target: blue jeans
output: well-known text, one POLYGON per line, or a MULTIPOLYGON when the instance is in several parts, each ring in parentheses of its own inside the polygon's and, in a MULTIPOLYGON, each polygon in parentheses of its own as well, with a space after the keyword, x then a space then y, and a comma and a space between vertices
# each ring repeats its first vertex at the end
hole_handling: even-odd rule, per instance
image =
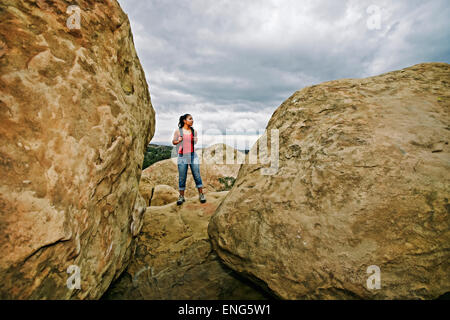
POLYGON ((179 190, 185 190, 186 186, 186 182, 188 167, 189 166, 191 167, 191 171, 197 188, 203 187, 202 181, 200 173, 200 165, 198 155, 194 152, 186 154, 180 155, 179 153, 177 161, 179 176, 179 190))

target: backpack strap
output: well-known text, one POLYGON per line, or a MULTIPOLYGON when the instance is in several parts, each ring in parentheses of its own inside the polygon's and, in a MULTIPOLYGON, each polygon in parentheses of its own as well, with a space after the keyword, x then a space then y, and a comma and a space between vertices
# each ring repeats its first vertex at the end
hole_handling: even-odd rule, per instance
MULTIPOLYGON (((179 144, 178 142, 177 148, 178 146, 177 153, 179 153, 179 149, 181 148, 182 152, 181 150, 181 154, 183 154, 183 150, 182 145, 183 145, 183 141, 182 140, 179 144)), ((182 128, 179 128, 180 135, 183 139, 183 132, 182 128)))
POLYGON ((191 148, 193 154, 194 151, 194 130, 191 126, 191 134, 192 132, 191 137, 191 148))

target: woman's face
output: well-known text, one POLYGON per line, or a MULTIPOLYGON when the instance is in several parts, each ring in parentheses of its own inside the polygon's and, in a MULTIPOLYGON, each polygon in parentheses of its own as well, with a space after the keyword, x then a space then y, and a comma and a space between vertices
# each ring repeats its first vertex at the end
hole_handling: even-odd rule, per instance
POLYGON ((194 125, 193 124, 193 120, 192 116, 189 115, 185 120, 187 125, 190 126, 194 125))

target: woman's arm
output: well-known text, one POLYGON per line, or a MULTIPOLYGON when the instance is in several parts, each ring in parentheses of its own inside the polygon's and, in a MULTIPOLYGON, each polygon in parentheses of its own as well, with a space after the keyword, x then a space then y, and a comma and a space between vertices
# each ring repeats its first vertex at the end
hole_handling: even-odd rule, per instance
POLYGON ((176 145, 180 142, 179 139, 180 137, 179 132, 177 129, 174 133, 173 139, 172 142, 175 146, 176 145))
POLYGON ((196 144, 198 139, 197 136, 197 131, 195 131, 194 134, 194 144, 196 144))

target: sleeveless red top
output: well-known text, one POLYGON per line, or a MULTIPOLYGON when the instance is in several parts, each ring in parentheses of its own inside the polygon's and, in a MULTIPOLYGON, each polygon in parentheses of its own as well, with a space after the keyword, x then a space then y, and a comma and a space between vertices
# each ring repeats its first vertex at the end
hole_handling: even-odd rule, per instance
POLYGON ((187 133, 183 131, 183 136, 182 147, 179 148, 179 152, 177 153, 181 154, 192 153, 192 143, 191 141, 192 137, 192 132, 187 133))

